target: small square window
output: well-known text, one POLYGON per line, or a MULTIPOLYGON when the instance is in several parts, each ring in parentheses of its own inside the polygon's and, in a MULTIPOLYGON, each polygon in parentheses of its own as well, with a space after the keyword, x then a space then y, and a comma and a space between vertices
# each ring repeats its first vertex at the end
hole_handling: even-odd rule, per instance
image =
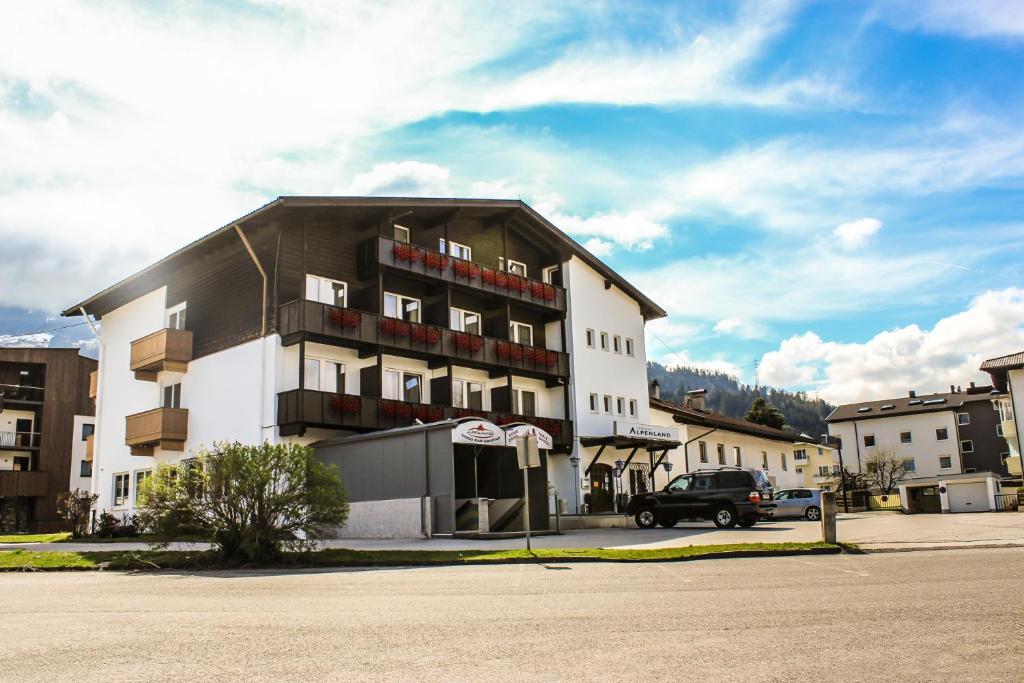
POLYGON ((626 355, 630 356, 634 356, 634 340, 629 338, 625 339, 626 351, 626 355))
POLYGON ((618 415, 625 415, 625 399, 622 397, 617 397, 616 402, 616 411, 618 415))
POLYGON ((863 439, 865 447, 875 447, 875 436, 871 434, 867 434, 869 435, 864 435, 863 439))
POLYGON ((970 415, 967 413, 958 413, 957 416, 958 420, 958 424, 963 426, 966 425, 970 425, 970 415))
POLYGON ((909 431, 900 432, 900 442, 903 444, 912 444, 912 433, 909 431))
POLYGON ((940 456, 939 460, 940 464, 940 469, 952 469, 952 460, 951 456, 940 456))
POLYGON ((961 452, 966 453, 973 453, 974 451, 973 444, 973 440, 963 440, 960 442, 961 446, 961 452))
POLYGON ((940 428, 936 428, 936 439, 939 441, 943 441, 948 440, 948 429, 944 427, 940 428))
POLYGON ((629 412, 630 416, 634 417, 638 417, 638 403, 636 399, 630 399, 629 404, 629 412))
POLYGON ((594 413, 599 412, 599 399, 598 394, 594 393, 589 393, 589 399, 590 411, 594 413))

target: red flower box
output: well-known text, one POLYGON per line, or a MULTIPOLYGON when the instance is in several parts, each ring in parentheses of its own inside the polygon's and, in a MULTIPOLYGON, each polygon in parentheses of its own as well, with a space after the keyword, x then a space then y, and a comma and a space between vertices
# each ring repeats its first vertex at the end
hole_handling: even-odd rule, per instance
POLYGON ((510 358, 511 354, 511 344, 508 342, 503 342, 499 341, 497 344, 497 353, 498 357, 502 359, 506 359, 510 358))
POLYGON ((480 274, 480 267, 468 261, 458 259, 454 261, 453 266, 452 266, 456 276, 465 278, 469 280, 475 280, 480 274))
POLYGON ((495 278, 494 283, 497 287, 502 288, 507 288, 508 284, 508 277, 505 273, 499 272, 495 272, 495 278))
POLYGON ((510 347, 510 356, 512 360, 518 362, 522 360, 524 353, 524 349, 522 345, 516 344, 512 344, 510 347))
POLYGON ((557 293, 555 287, 549 284, 544 284, 544 299, 547 301, 555 301, 557 293))
POLYGON ((355 328, 360 325, 361 315, 359 311, 337 308, 333 308, 329 314, 332 321, 337 324, 347 328, 355 328))
POLYGON ((545 363, 548 368, 554 368, 558 363, 558 354, 554 351, 546 351, 545 356, 545 363))
POLYGON ((423 261, 426 267, 432 269, 442 272, 448 268, 450 264, 450 259, 446 256, 433 252, 429 252, 425 254, 423 261))
POLYGON ((395 335, 395 326, 397 321, 392 318, 385 318, 387 317, 379 319, 379 328, 382 333, 391 335, 395 335))
POLYGON ((454 332, 453 335, 454 342, 457 350, 469 350, 473 352, 477 352, 481 350, 483 346, 483 338, 479 336, 461 332, 454 332))
POLYGON ((330 399, 330 407, 336 411, 353 414, 357 414, 361 411, 362 403, 361 398, 357 396, 343 395, 335 396, 330 399))
POLYGON ((481 277, 484 283, 490 285, 494 285, 496 282, 497 274, 494 270, 488 269, 482 269, 481 277))
POLYGON ((409 404, 404 402, 396 403, 396 411, 395 413, 397 417, 404 418, 408 418, 412 417, 413 407, 409 404))
POLYGON ((395 335, 398 336, 405 337, 409 336, 411 327, 410 323, 396 319, 394 327, 395 335))
POLYGON ((393 255, 396 260, 408 261, 412 261, 412 249, 408 244, 400 243, 395 243, 393 246, 393 255))
POLYGON ((523 278, 514 274, 510 274, 508 277, 508 282, 507 287, 509 291, 525 292, 528 287, 527 281, 523 278))
POLYGON ((434 327, 430 327, 426 329, 426 343, 431 346, 438 344, 441 338, 441 332, 438 328, 434 327))
POLYGON ((534 299, 544 299, 544 283, 538 282, 531 282, 530 285, 531 294, 534 299))
POLYGON ((415 325, 411 327, 411 332, 410 336, 413 341, 420 342, 426 342, 426 328, 419 325, 415 325))
POLYGON ((379 412, 384 415, 393 416, 397 413, 397 404, 393 401, 381 401, 379 404, 379 412))

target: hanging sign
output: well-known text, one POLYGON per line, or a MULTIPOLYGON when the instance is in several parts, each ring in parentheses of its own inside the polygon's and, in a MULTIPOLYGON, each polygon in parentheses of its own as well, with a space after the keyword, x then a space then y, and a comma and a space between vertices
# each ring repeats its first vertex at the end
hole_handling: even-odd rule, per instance
POLYGON ((536 436, 537 448, 543 450, 551 450, 553 445, 553 439, 549 433, 533 425, 522 423, 509 426, 505 428, 506 445, 515 447, 520 436, 536 436))
POLYGON ((455 425, 452 430, 452 442, 456 443, 489 446, 503 446, 507 444, 506 437, 501 428, 486 420, 478 419, 474 419, 461 422, 455 425))
POLYGON ((632 438, 659 441, 679 441, 679 429, 672 427, 668 427, 630 422, 623 422, 616 420, 614 423, 614 435, 632 438))

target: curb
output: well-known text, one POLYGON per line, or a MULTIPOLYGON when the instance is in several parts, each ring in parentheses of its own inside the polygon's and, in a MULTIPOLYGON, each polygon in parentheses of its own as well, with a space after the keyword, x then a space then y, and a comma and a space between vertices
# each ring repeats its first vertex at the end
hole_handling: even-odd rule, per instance
POLYGON ((968 544, 933 546, 918 546, 902 547, 880 548, 850 548, 846 551, 852 554, 873 554, 900 553, 953 550, 988 549, 1001 549, 1024 548, 1024 544, 1018 543, 1005 543, 1003 544, 968 544))

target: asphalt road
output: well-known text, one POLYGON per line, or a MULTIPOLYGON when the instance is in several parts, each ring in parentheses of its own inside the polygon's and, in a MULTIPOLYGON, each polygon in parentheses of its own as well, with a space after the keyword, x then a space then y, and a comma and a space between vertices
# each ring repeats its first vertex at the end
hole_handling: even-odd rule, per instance
POLYGON ((539 565, 327 571, 296 573, 239 572, 190 574, 46 573, 0 575, 0 610, 5 628, 0 670, 2 680, 88 681, 137 680, 745 680, 957 680, 1018 681, 1024 678, 1024 549, 975 549, 823 557, 715 560, 684 563, 539 565))

